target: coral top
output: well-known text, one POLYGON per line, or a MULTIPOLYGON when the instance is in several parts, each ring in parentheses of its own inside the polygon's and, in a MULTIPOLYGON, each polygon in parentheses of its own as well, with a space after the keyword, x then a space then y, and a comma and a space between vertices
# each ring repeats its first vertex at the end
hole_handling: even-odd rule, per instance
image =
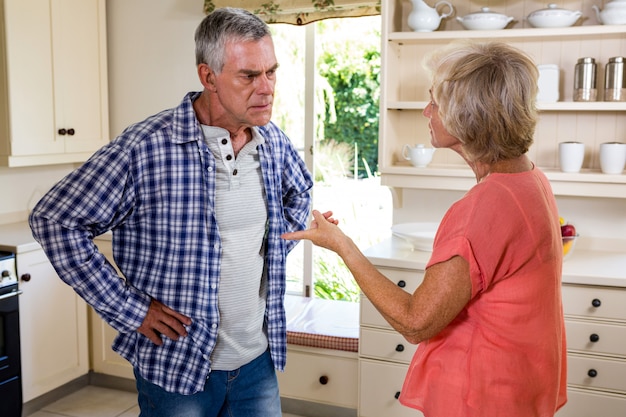
POLYGON ((427 267, 459 255, 469 262, 472 287, 471 300, 455 319, 436 336, 420 344, 409 368, 400 399, 402 404, 422 411, 426 417, 552 417, 566 401, 566 344, 561 295, 562 247, 557 207, 549 182, 540 170, 535 168, 527 172, 511 174, 492 173, 452 206, 443 218, 435 240, 433 253, 427 267))

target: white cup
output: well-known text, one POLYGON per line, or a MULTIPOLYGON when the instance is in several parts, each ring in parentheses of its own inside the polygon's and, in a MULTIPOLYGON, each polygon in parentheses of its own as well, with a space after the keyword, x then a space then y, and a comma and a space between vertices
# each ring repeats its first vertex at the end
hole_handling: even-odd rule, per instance
POLYGON ((623 171, 626 164, 626 143, 616 142, 607 142, 600 145, 600 164, 602 172, 606 174, 621 174, 623 171))
POLYGON ((413 147, 405 143, 402 150, 402 155, 405 159, 410 161, 414 167, 425 167, 432 161, 432 157, 435 151, 435 148, 427 148, 422 144, 418 144, 413 147))
POLYGON ((561 142, 559 145, 559 162, 561 171, 571 173, 579 172, 583 163, 585 151, 585 147, 584 143, 578 142, 561 142))

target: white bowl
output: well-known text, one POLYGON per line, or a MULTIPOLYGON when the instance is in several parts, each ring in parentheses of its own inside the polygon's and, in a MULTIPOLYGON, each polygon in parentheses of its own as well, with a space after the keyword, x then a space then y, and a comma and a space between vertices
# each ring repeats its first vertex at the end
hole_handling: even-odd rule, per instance
POLYGON ((434 237, 439 226, 439 223, 433 222, 422 222, 420 223, 407 223, 397 224, 392 226, 392 234, 405 240, 416 250, 431 252, 433 248, 434 237))
POLYGON ((499 13, 491 12, 488 7, 482 7, 480 12, 471 13, 463 17, 458 17, 456 18, 462 25, 465 29, 472 30, 497 30, 504 29, 514 18, 499 13))
POLYGON ((556 4, 549 4, 547 8, 534 11, 528 15, 527 20, 533 27, 540 28, 551 28, 568 27, 577 22, 582 15, 582 11, 574 11, 561 8, 558 8, 556 4))

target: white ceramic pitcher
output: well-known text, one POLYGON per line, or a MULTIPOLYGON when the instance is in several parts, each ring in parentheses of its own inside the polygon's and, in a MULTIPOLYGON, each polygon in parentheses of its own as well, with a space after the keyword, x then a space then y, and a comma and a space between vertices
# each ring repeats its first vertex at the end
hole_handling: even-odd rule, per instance
POLYGON ((452 4, 444 0, 437 2, 434 7, 431 7, 422 0, 411 0, 413 8, 408 17, 408 26, 415 31, 420 32, 430 32, 438 29, 442 19, 450 16, 455 12, 452 4), (437 9, 441 6, 445 6, 449 9, 447 13, 439 13, 437 9))

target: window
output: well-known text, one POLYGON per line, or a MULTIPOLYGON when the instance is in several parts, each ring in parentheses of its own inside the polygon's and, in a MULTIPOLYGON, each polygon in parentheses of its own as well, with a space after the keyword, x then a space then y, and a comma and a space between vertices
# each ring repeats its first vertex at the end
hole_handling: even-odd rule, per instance
MULTIPOLYGON (((329 19, 303 26, 271 24, 279 67, 273 118, 301 151, 307 165, 314 174, 313 207, 322 211, 332 210, 340 222, 340 226, 363 250, 388 236, 391 223, 391 198, 389 190, 381 186, 377 174, 378 106, 380 55, 380 16, 355 18, 329 19)), ((339 257, 330 251, 315 247, 306 241, 298 245, 288 257, 288 293, 358 302, 358 290, 351 275, 339 257)))

